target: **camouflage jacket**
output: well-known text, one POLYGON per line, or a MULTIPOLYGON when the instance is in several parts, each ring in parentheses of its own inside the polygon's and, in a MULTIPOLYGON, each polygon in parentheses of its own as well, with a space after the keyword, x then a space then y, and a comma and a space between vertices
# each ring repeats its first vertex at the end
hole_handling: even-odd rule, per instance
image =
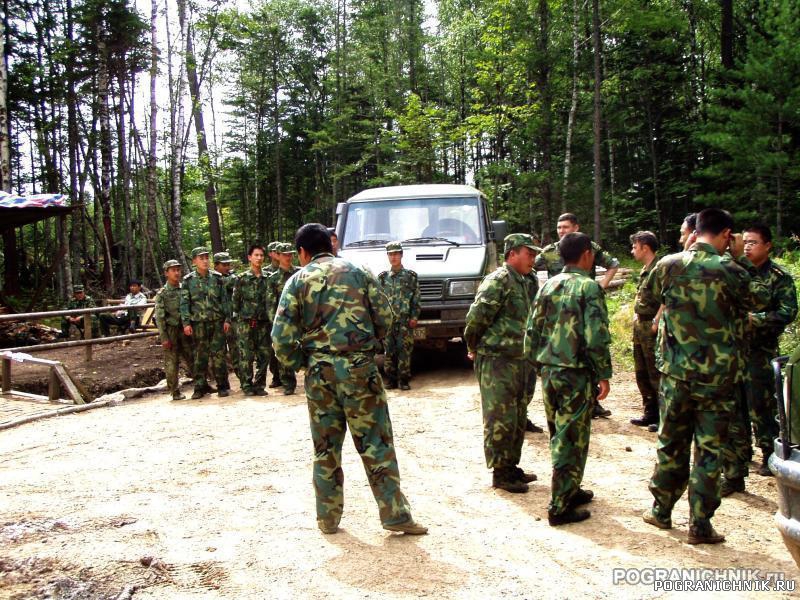
POLYGON ((538 293, 540 285, 536 270, 534 268, 530 273, 525 276, 528 281, 528 291, 531 304, 532 305, 538 293))
MULTIPOLYGON (((536 271, 546 270, 548 274, 548 278, 556 277, 562 271, 564 264, 560 252, 559 242, 555 242, 543 248, 541 253, 537 256, 534 267, 536 271)), ((594 263, 590 272, 590 278, 596 279, 596 267, 599 266, 608 269, 619 267, 619 261, 615 258, 608 255, 604 251, 598 244, 592 241, 592 248, 595 254, 594 263)))
POLYGON ((730 255, 720 255, 714 247, 698 241, 686 251, 666 256, 657 263, 646 283, 655 297, 665 308, 659 324, 656 352, 656 366, 662 372, 680 380, 691 380, 703 385, 718 387, 733 382, 742 366, 741 337, 736 324, 742 313, 760 308, 767 301, 769 291, 762 280, 754 276, 757 270, 744 256, 734 260, 730 255))
POLYGON ((767 260, 757 271, 760 278, 765 281, 770 293, 769 300, 761 310, 752 313, 748 330, 748 341, 751 348, 769 353, 777 354, 778 339, 786 327, 793 322, 797 315, 798 305, 795 285, 791 274, 771 260, 767 260))
POLYGON ((242 321, 252 320, 269 321, 268 288, 268 278, 262 275, 257 276, 249 269, 248 271, 238 276, 234 287, 231 310, 233 318, 242 321))
POLYGON ((650 264, 643 266, 639 274, 637 285, 637 292, 634 304, 634 311, 640 321, 651 321, 656 315, 660 307, 660 303, 658 299, 653 296, 652 292, 646 284, 645 286, 648 277, 657 263, 657 259, 654 258, 650 264))
POLYGON ((328 253, 323 253, 316 256, 287 282, 280 299, 272 330, 273 344, 278 361, 295 370, 321 362, 331 355, 346 357, 355 354, 375 354, 379 348, 379 340, 385 337, 393 317, 389 303, 374 275, 328 253))
MULTIPOLYGON (((85 295, 83 300, 78 300, 74 298, 70 299, 67 304, 64 310, 69 310, 87 308, 91 308, 96 307, 96 303, 91 296, 85 295)), ((93 315, 91 316, 95 317, 98 315, 93 315)))
POLYGON ((468 351, 491 356, 504 356, 515 359, 523 359, 524 328, 531 306, 530 279, 504 264, 483 279, 466 317, 464 336, 468 351))
POLYGON ((155 296, 155 304, 154 313, 161 341, 167 341, 169 338, 166 327, 178 327, 182 324, 180 308, 182 292, 180 285, 176 286, 172 286, 167 282, 155 296))
POLYGON ((231 302, 235 286, 239 275, 231 272, 227 275, 221 275, 223 280, 225 289, 228 295, 229 302, 231 302))
POLYGON ((182 321, 185 325, 192 322, 224 320, 230 322, 230 303, 223 278, 217 271, 209 270, 207 277, 201 277, 195 270, 183 277, 180 312, 182 321))
POLYGON ((300 270, 299 267, 292 265, 288 271, 285 271, 280 268, 269 276, 267 282, 267 303, 269 319, 274 320, 282 292, 286 283, 291 277, 295 273, 300 270))
POLYGON ((262 268, 262 273, 267 277, 271 276, 275 272, 280 269, 279 268, 278 264, 276 264, 270 263, 270 264, 262 268))
POLYGON ((418 320, 420 313, 420 293, 417 273, 411 270, 403 268, 398 271, 386 270, 379 274, 378 280, 390 302, 396 321, 406 326, 408 320, 418 320))
POLYGON ((526 327, 525 350, 526 357, 537 366, 555 366, 578 369, 590 369, 597 380, 611 379, 612 370, 609 346, 610 342, 609 325, 604 293, 600 285, 585 272, 573 266, 566 266, 559 275, 545 282, 537 297, 526 327))

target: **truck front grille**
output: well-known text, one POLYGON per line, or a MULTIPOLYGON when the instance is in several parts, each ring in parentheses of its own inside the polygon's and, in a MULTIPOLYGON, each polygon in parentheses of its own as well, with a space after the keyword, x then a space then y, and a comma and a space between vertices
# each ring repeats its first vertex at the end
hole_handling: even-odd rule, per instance
POLYGON ((420 295, 422 300, 434 300, 441 299, 443 294, 443 280, 419 280, 420 295))

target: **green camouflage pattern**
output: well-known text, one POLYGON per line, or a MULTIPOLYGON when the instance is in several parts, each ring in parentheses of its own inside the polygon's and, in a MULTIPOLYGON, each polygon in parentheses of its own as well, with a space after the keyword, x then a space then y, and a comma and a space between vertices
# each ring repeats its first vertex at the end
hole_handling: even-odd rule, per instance
POLYGON ((502 356, 513 359, 522 359, 524 346, 524 326, 530 310, 530 278, 522 276, 512 268, 504 264, 483 279, 480 285, 475 298, 467 314, 464 338, 468 351, 486 356, 502 356))
POLYGON ((657 263, 646 284, 665 309, 660 320, 657 342, 656 364, 660 372, 680 380, 688 380, 709 387, 709 397, 716 398, 716 388, 731 383, 743 367, 741 354, 737 349, 740 335, 737 331, 737 321, 742 313, 763 306, 768 297, 768 289, 760 278, 755 277, 755 268, 745 256, 734 260, 728 255, 720 255, 712 245, 699 242, 694 244, 686 251, 666 256, 657 263))
POLYGON ((639 316, 641 321, 652 321, 655 317, 660 307, 660 303, 659 299, 655 297, 650 287, 646 283, 657 262, 655 258, 647 265, 643 266, 638 276, 636 283, 637 290, 634 303, 634 313, 639 316))
POLYGON ((232 330, 237 350, 238 360, 236 364, 237 373, 243 392, 250 394, 256 389, 266 387, 266 370, 272 355, 272 348, 270 336, 272 323, 269 319, 268 292, 268 279, 261 274, 256 275, 250 270, 238 276, 233 292, 232 309, 234 324, 232 330))
MULTIPOLYGON (((561 257, 559 242, 555 242, 545 246, 537 257, 534 266, 534 270, 539 271, 547 271, 549 279, 561 273, 564 267, 564 263, 561 257)), ((596 269, 598 266, 608 269, 619 267, 619 261, 615 258, 609 255, 596 243, 592 241, 591 245, 595 256, 594 263, 590 272, 590 278, 596 279, 596 269)))
POLYGON ((197 322, 230 321, 231 312, 228 291, 224 280, 220 273, 210 270, 205 277, 199 275, 196 270, 184 276, 182 284, 181 319, 184 324, 193 324, 197 322))
POLYGON ((385 350, 384 369, 389 380, 396 381, 402 381, 406 382, 410 379, 411 359, 414 344, 413 335, 413 329, 408 326, 408 320, 418 320, 421 311, 420 294, 417 275, 414 271, 404 268, 395 271, 391 269, 384 271, 378 276, 378 280, 391 305, 395 317, 384 344, 385 350))
POLYGON ((652 320, 644 320, 637 314, 634 321, 632 341, 636 383, 642 398, 644 416, 657 416, 659 411, 658 404, 658 392, 660 383, 660 374, 656 365, 656 334, 652 330, 652 320))
POLYGON ((219 390, 226 390, 230 389, 228 377, 228 367, 226 357, 226 338, 224 333, 222 321, 199 321, 192 323, 193 335, 194 363, 193 367, 195 391, 205 390, 209 387, 207 379, 208 368, 210 363, 219 390))
POLYGON ((171 349, 164 348, 165 373, 168 389, 175 398, 179 393, 178 376, 179 360, 183 360, 187 372, 191 376, 193 365, 192 341, 190 337, 184 335, 180 314, 181 286, 173 286, 168 283, 156 294, 154 301, 154 315, 161 342, 170 341, 171 349))
MULTIPOLYGON (((239 355, 239 350, 238 341, 236 335, 236 328, 231 326, 225 336, 228 351, 234 369, 238 375, 239 355)), ((232 272, 225 275, 221 275, 223 279, 225 289, 228 295, 228 301, 232 303, 232 298, 234 289, 239 276, 232 272)), ((218 253, 226 255, 223 261, 216 260, 216 262, 231 262, 229 255, 226 253, 218 253)))
MULTIPOLYGON (((78 300, 74 298, 70 299, 63 310, 72 310, 86 308, 95 308, 96 304, 92 297, 85 294, 83 300, 78 300)), ((61 324, 62 337, 68 338, 70 334, 70 329, 73 324, 78 330, 82 338, 84 331, 84 323, 83 319, 76 324, 71 323, 66 317, 62 317, 61 324)), ((91 318, 93 337, 97 337, 98 331, 98 321, 97 316, 93 314, 91 318)))
POLYGON ((736 479, 749 476, 749 465, 753 456, 750 430, 751 426, 748 412, 749 398, 749 386, 743 382, 737 382, 734 386, 733 410, 730 416, 730 421, 728 431, 728 443, 722 448, 723 472, 727 480, 736 479))
POLYGON ((589 277, 587 273, 574 266, 566 266, 562 273, 546 281, 538 295, 526 326, 525 355, 536 367, 547 366, 590 370, 598 380, 611 379, 612 369, 609 349, 610 341, 605 295, 599 284, 589 277))
POLYGON ((584 474, 590 438, 595 375, 587 369, 566 368, 555 366, 542 366, 540 372, 545 410, 550 438, 550 451, 553 468, 551 483, 551 500, 548 507, 549 515, 558 515, 565 512, 573 495, 579 490, 584 474))
POLYGON ((526 380, 527 366, 524 360, 510 360, 506 357, 480 354, 475 357, 474 366, 480 389, 484 436, 484 451, 487 467, 493 469, 512 467, 519 464, 525 429, 527 408, 526 380))
MULTIPOLYGON (((286 283, 296 272, 300 270, 297 266, 291 265, 288 270, 279 268, 268 277, 267 290, 267 304, 270 318, 273 322, 277 309, 280 298, 286 283)), ((296 387, 296 377, 294 369, 278 363, 272 367, 273 377, 277 376, 278 379, 286 391, 294 391, 296 387)), ((291 244, 282 244, 281 247, 286 246, 291 248, 291 244)))
MULTIPOLYGON (((527 406, 531 402, 535 393, 537 375, 533 363, 526 357, 526 390, 527 406)), ((525 276, 528 280, 528 290, 531 309, 539 290, 539 280, 536 271, 533 270, 525 276)))
MULTIPOLYGON (((752 425, 756 445, 764 451, 772 451, 775 438, 779 437, 779 426, 777 420, 777 404, 775 398, 775 383, 771 360, 777 356, 777 352, 765 352, 760 349, 750 349, 747 368, 749 389, 748 400, 749 420, 752 425)), ((750 437, 748 428, 747 440, 750 444, 750 437)))
POLYGON ((657 462, 648 487, 654 498, 654 511, 661 520, 670 518, 673 507, 689 485, 690 524, 702 528, 708 528, 715 511, 720 504, 719 481, 723 458, 723 450, 726 446, 731 413, 734 409, 735 397, 734 385, 731 380, 724 386, 712 386, 692 379, 682 380, 665 373, 660 379, 660 420, 657 448, 657 462), (694 460, 690 467, 690 452, 694 444, 694 460))
POLYGON ((295 370, 306 367, 305 387, 315 454, 313 472, 318 522, 327 526, 338 525, 343 509, 343 471, 341 465, 341 451, 346 429, 350 429, 355 447, 361 457, 383 524, 395 524, 411 520, 410 508, 401 490, 390 417, 383 384, 373 358, 392 321, 391 308, 376 278, 368 272, 328 253, 316 256, 287 282, 281 295, 272 331, 276 355, 282 364, 295 370))

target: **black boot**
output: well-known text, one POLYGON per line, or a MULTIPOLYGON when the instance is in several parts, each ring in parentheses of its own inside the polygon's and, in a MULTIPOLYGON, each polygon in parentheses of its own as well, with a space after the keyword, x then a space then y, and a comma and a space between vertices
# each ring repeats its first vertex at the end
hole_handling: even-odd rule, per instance
POLYGON ((530 419, 526 419, 526 423, 525 430, 526 432, 539 433, 543 433, 543 429, 534 424, 530 419))
POLYGON ((645 427, 651 425, 657 425, 659 421, 659 418, 657 414, 654 414, 645 412, 641 417, 631 419, 630 422, 635 425, 645 427))
POLYGON ((397 389, 398 385, 397 384, 397 380, 392 378, 387 377, 386 379, 385 388, 388 389, 397 389))
POLYGON ((769 459, 773 452, 773 449, 762 449, 762 463, 758 470, 758 474, 762 476, 768 477, 772 477, 773 474, 769 467, 769 459))
POLYGON ((601 417, 606 418, 611 416, 612 412, 602 406, 599 402, 595 402, 593 407, 592 418, 596 418, 601 417))
POLYGON ((529 488, 526 483, 515 479, 514 473, 513 468, 494 468, 493 475, 492 487, 514 493, 527 493, 529 488))
POLYGON ((733 493, 745 491, 745 481, 743 477, 739 477, 735 478, 725 478, 720 487, 720 497, 726 497, 732 495, 733 493))
POLYGON ((566 511, 560 514, 556 515, 548 513, 548 521, 551 526, 555 526, 582 521, 587 519, 592 515, 587 509, 573 508, 568 508, 566 511))

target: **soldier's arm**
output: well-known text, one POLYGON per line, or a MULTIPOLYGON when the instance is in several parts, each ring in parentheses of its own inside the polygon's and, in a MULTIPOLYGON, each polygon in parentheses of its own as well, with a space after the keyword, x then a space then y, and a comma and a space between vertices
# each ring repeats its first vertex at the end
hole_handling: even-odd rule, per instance
POLYGON ((371 273, 364 271, 364 275, 366 282, 367 297, 369 305, 369 311, 374 327, 377 339, 384 339, 392 325, 394 319, 394 315, 389 300, 378 281, 371 273))
POLYGON ((413 277, 413 292, 410 307, 410 320, 417 321, 419 318, 421 311, 421 298, 418 278, 416 274, 413 277))
POLYGON ((536 363, 536 357, 538 353, 541 335, 544 326, 545 316, 545 312, 543 308, 544 301, 540 294, 535 300, 533 307, 527 318, 524 345, 524 353, 526 360, 532 363, 536 363))
POLYGON ((156 323, 160 338, 162 342, 168 341, 168 336, 166 330, 166 312, 163 299, 161 293, 158 293, 155 298, 155 303, 154 312, 156 323))
POLYGON ((609 380, 612 375, 612 369, 610 353, 610 340, 608 316, 604 296, 598 286, 594 285, 586 287, 585 294, 585 303, 583 323, 583 333, 587 359, 590 364, 591 368, 598 380, 609 380))
POLYGON ((232 312, 230 299, 226 285, 225 281, 222 277, 218 277, 219 281, 221 300, 222 309, 225 323, 230 324, 232 312))
POLYGON ((505 287, 502 281, 496 278, 486 278, 481 284, 477 293, 475 300, 471 306, 466 317, 466 325, 464 333, 464 339, 469 353, 474 353, 480 340, 488 328, 494 321, 503 304, 505 287))
POLYGON ((600 249, 595 255, 595 265, 603 267, 606 269, 604 276, 600 283, 601 287, 607 288, 619 268, 619 261, 614 257, 607 254, 604 250, 600 249))
POLYGON ((190 325, 191 319, 191 298, 187 283, 185 282, 180 291, 180 310, 181 320, 184 326, 190 325))
POLYGON ((278 309, 275 315, 271 332, 272 343, 277 360, 282 364, 296 371, 305 366, 305 358, 301 347, 302 325, 302 305, 300 301, 300 296, 303 287, 295 280, 291 280, 285 287, 279 301, 278 309))
POLYGON ((274 322, 278 306, 279 298, 277 294, 276 286, 273 283, 271 275, 267 280, 266 303, 268 319, 274 322))
POLYGON ((781 330, 794 321, 797 315, 798 309, 797 297, 794 282, 791 277, 787 275, 779 278, 771 296, 777 300, 777 307, 773 310, 750 313, 750 324, 757 330, 766 328, 776 330, 781 330))
POLYGON ((742 268, 728 269, 728 273, 731 277, 733 289, 731 289, 733 301, 744 313, 763 310, 769 303, 771 295, 770 287, 767 279, 758 276, 756 267, 742 254, 734 259, 734 264, 742 268))
POLYGON ((241 310, 241 293, 240 288, 242 284, 242 278, 237 278, 234 284, 231 299, 231 314, 232 318, 236 318, 241 310))
POLYGON ((534 271, 547 271, 547 265, 545 257, 543 253, 537 254, 534 264, 534 271))

